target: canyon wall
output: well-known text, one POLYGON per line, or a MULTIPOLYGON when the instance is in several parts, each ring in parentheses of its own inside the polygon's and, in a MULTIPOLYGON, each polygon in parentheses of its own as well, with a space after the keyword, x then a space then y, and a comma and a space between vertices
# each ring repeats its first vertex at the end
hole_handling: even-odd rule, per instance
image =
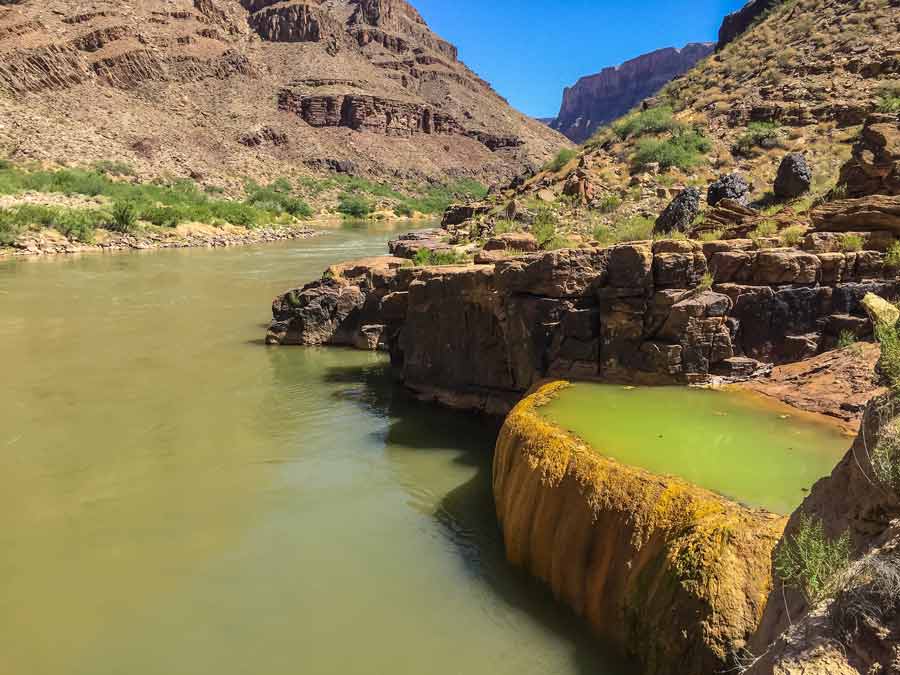
POLYGON ((647 675, 721 672, 752 635, 762 614, 765 598, 771 586, 770 556, 787 519, 744 507, 673 477, 663 477, 613 461, 544 419, 538 409, 566 383, 556 382, 541 386, 510 413, 501 432, 494 457, 493 486, 495 502, 509 560, 549 585, 555 596, 587 621, 599 635, 622 646, 641 663, 647 675))
POLYGON ((265 180, 292 174, 300 164, 315 168, 341 162, 358 172, 406 179, 446 181, 466 176, 488 183, 505 182, 528 169, 539 167, 569 142, 564 137, 516 111, 484 81, 458 60, 457 48, 433 33, 415 9, 403 0, 157 0, 97 1, 81 11, 65 0, 24 0, 0 5, 0 115, 9 124, 0 125, 0 146, 11 159, 100 161, 112 159, 127 162, 149 178, 167 173, 239 184, 249 175, 265 180), (272 131, 257 144, 241 142, 261 129, 272 131))
POLYGON ((691 43, 680 49, 672 48, 661 49, 625 62, 618 66, 605 68, 598 74, 583 77, 574 85, 565 89, 559 115, 550 125, 577 143, 582 143, 589 139, 598 128, 622 116, 646 98, 653 96, 668 82, 691 69, 696 63, 713 52, 714 46, 710 43, 691 43))

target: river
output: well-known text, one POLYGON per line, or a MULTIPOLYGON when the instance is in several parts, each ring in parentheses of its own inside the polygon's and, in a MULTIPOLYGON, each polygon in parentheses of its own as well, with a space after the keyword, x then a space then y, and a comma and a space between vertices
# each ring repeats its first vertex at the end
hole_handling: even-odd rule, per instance
POLYGON ((542 589, 505 563, 490 492, 490 457, 497 423, 411 401, 390 379, 383 356, 340 349, 267 348, 262 344, 269 301, 279 292, 316 277, 330 262, 383 253, 391 232, 382 227, 345 227, 306 241, 221 250, 183 250, 0 261, 0 560, 0 674, 5 675, 363 675, 537 674, 626 675, 635 670, 615 661, 542 589))

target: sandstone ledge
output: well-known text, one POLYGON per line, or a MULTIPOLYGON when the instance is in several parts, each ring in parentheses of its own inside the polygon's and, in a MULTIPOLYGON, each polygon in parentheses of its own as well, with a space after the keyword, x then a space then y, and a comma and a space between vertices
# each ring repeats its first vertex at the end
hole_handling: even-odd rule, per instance
POLYGON ((536 409, 567 384, 559 381, 542 385, 514 409, 505 422, 495 449, 493 481, 495 502, 509 560, 551 586, 555 595, 588 621, 597 634, 622 646, 639 659, 648 674, 719 673, 746 643, 759 623, 771 585, 770 556, 787 520, 764 511, 751 510, 677 478, 657 475, 608 459, 576 437, 545 420, 536 409))

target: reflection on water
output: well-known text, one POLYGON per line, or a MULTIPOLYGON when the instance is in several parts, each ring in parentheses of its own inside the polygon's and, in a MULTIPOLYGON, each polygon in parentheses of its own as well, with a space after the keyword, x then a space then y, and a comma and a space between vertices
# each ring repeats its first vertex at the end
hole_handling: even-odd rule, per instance
POLYGON ((497 424, 413 402, 391 382, 382 356, 338 349, 268 349, 259 345, 271 297, 338 260, 383 253, 389 229, 346 227, 309 241, 221 251, 175 251, 0 263, 0 351, 4 357, 0 405, 0 673, 39 675, 311 673, 632 673, 604 659, 590 638, 538 588, 505 565, 490 495, 490 453, 497 424))

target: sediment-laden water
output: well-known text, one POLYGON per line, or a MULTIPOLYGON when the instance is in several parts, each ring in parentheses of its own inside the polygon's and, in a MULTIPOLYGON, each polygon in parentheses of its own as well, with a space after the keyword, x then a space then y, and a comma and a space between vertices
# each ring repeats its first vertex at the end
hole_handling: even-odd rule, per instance
POLYGON ((638 388, 580 382, 562 391, 557 398, 541 409, 541 414, 578 435, 608 457, 661 474, 675 475, 740 502, 786 515, 794 510, 818 479, 829 475, 849 446, 851 439, 821 417, 806 414, 748 392, 676 388, 672 387, 638 388))
POLYGON ((496 431, 494 423, 412 402, 392 384, 381 356, 334 349, 264 348, 267 303, 276 293, 318 275, 329 262, 382 253, 390 232, 349 227, 309 241, 230 250, 188 250, 0 262, 0 660, 3 675, 215 675, 529 674, 627 675, 635 670, 610 660, 573 618, 532 582, 505 564, 490 494, 490 457, 496 431))

